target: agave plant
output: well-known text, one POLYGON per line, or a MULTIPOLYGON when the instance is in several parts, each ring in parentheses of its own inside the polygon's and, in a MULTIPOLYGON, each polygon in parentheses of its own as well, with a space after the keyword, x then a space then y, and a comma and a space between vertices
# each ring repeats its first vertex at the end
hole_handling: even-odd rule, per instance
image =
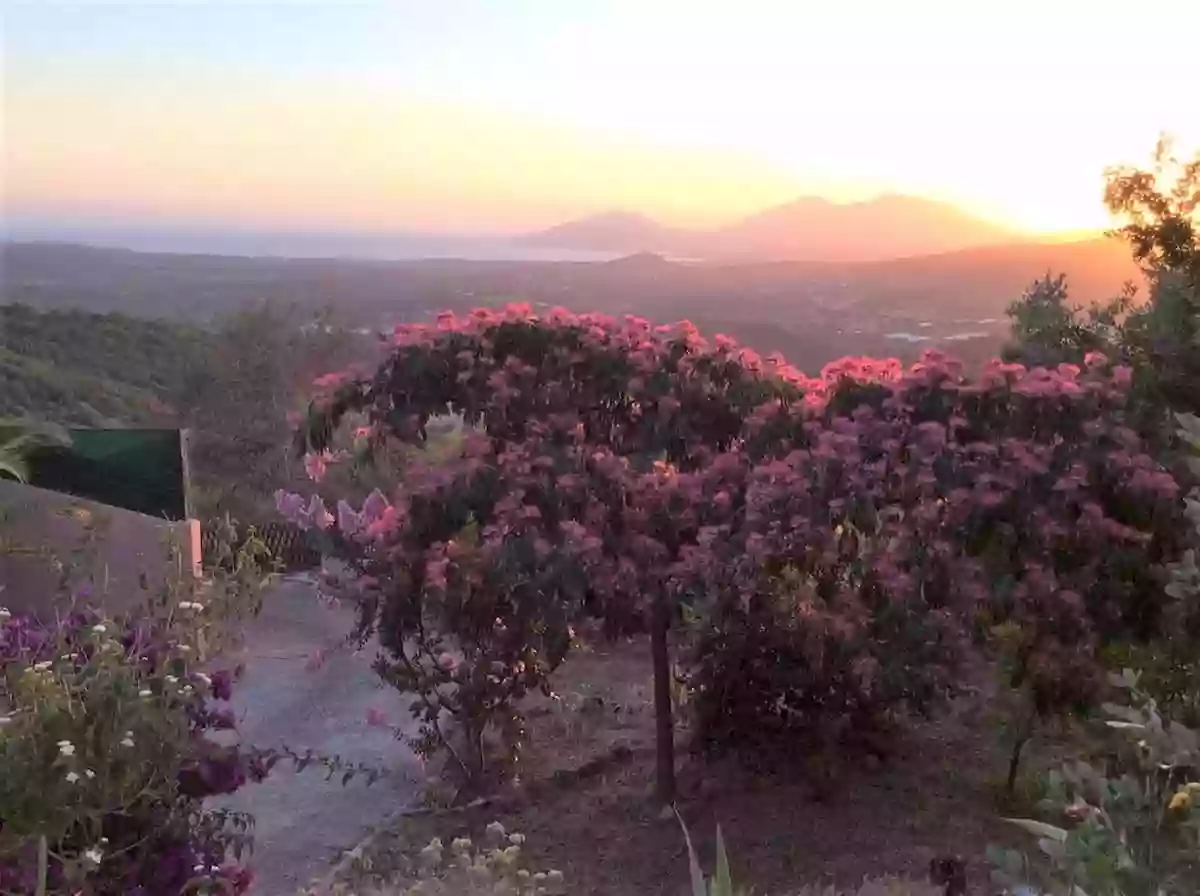
MULTIPOLYGON (((909 879, 893 876, 884 876, 864 879, 860 885, 851 889, 842 889, 834 886, 808 885, 793 891, 789 891, 789 896, 943 896, 963 891, 935 885, 929 881, 909 879)), ((721 827, 717 826, 714 877, 708 879, 702 870, 687 828, 677 810, 672 807, 683 831, 688 852, 692 896, 746 896, 751 891, 734 887, 721 827)), ((1037 896, 1033 892, 1016 896, 1037 896)))
POLYGON ((702 870, 687 828, 677 809, 671 807, 682 829, 688 851, 692 896, 737 896, 732 883, 727 854, 720 825, 717 826, 716 861, 715 875, 711 880, 707 879, 702 870))
POLYGON ((30 459, 34 452, 48 448, 65 448, 71 446, 71 437, 65 429, 55 424, 15 419, 2 419, 0 423, 0 478, 14 479, 20 482, 27 482, 31 476, 30 459))

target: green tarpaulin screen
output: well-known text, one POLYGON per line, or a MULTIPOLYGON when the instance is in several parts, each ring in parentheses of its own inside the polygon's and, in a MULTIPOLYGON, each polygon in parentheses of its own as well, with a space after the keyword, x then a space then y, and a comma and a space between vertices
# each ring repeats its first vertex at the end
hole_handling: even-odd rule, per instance
POLYGON ((188 517, 186 434, 179 429, 71 429, 72 446, 68 449, 43 452, 33 459, 31 485, 171 520, 180 520, 188 517))

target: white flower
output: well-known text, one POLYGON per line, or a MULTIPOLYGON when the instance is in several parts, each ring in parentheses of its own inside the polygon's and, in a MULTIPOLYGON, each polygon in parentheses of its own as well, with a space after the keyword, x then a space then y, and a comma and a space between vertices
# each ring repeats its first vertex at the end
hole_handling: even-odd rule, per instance
POLYGON ((103 857, 103 851, 98 846, 90 849, 85 852, 85 857, 94 864, 99 865, 103 857))
POLYGON ((96 773, 91 769, 85 769, 85 776, 89 779, 94 779, 96 773))
POLYGON ((41 672, 49 670, 52 666, 52 661, 41 661, 33 665, 34 671, 41 672))
POLYGON ((127 735, 120 741, 120 745, 127 748, 131 748, 135 746, 135 743, 131 735, 127 735))
POLYGON ((147 698, 152 696, 152 691, 149 689, 141 689, 139 692, 139 697, 147 698))
POLYGON ((178 682, 178 678, 173 675, 165 675, 165 681, 170 684, 174 684, 178 682))
POLYGON ((512 845, 519 846, 524 843, 525 839, 524 835, 518 833, 514 833, 509 836, 509 841, 512 845))
POLYGON ((59 752, 61 756, 67 757, 75 755, 75 746, 68 740, 58 741, 59 752))
POLYGON ((65 776, 65 780, 69 783, 73 784, 80 780, 80 776, 74 771, 69 771, 65 776))
POLYGON ((211 686, 211 677, 206 674, 201 672, 195 674, 194 678, 198 681, 202 683, 205 687, 211 686))
POLYGON ((0 607, 0 621, 6 620, 10 618, 12 614, 7 607, 0 607))
POLYGON ((91 629, 93 633, 98 634, 105 634, 108 630, 106 625, 101 623, 94 625, 91 629))
POLYGON ((203 873, 205 870, 205 866, 202 864, 197 864, 193 866, 193 872, 199 874, 203 873))
POLYGON ((191 645, 184 644, 179 646, 180 652, 187 653, 192 650, 191 645))

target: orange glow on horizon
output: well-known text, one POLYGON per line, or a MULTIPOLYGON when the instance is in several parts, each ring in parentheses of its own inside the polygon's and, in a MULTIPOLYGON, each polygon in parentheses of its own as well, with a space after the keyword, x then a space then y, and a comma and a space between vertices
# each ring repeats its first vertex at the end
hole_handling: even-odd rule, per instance
MULTIPOLYGON (((868 13, 780 3, 735 16, 662 0, 662 7, 552 24, 551 7, 526 14, 538 34, 526 48, 495 47, 492 64, 460 75, 456 48, 446 43, 447 62, 426 77, 387 60, 352 75, 287 68, 271 34, 244 49, 245 70, 186 52, 159 78, 120 68, 121 52, 102 65, 87 55, 31 63, 4 83, 6 213, 131 216, 319 229, 519 232, 613 209, 640 212, 670 226, 710 228, 803 196, 855 202, 886 192, 926 196, 1027 233, 1098 230, 1111 225, 1102 201, 1105 166, 1146 162, 1161 129, 1177 134, 1182 151, 1200 146, 1200 117, 1166 87, 1151 92, 1113 68, 1129 36, 1123 19, 1039 3, 977 21, 925 0, 901 11, 879 0, 868 13), (1026 51, 1040 63, 1013 65, 1013 54, 1026 51)), ((1200 13, 1180 0, 1162 49, 1158 83, 1183 85, 1194 71, 1188 34, 1200 33, 1200 13)), ((377 31, 403 37, 408 19, 386 4, 377 11, 377 31)), ((507 39, 518 40, 525 24, 515 24, 507 39)), ((338 59, 354 60, 355 44, 338 59)))

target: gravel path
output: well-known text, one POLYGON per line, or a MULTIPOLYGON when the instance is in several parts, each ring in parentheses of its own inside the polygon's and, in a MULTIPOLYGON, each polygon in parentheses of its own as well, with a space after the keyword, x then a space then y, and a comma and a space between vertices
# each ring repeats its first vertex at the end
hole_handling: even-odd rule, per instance
POLYGON ((390 722, 411 721, 403 698, 382 685, 370 666, 376 650, 370 645, 357 655, 348 647, 338 647, 353 624, 353 609, 346 606, 330 608, 319 601, 314 585, 299 579, 283 582, 267 596, 262 614, 247 628, 245 648, 220 660, 218 667, 245 663, 245 672, 233 691, 241 741, 261 748, 285 745, 302 754, 306 749, 391 770, 389 774, 370 786, 359 776, 343 787, 339 776, 327 782, 323 770, 314 766, 300 774, 284 761, 263 784, 252 784, 215 804, 255 815, 255 851, 250 861, 255 873, 254 896, 292 896, 366 835, 369 830, 414 803, 422 775, 415 756, 387 730, 366 724, 367 709, 379 708, 390 722), (313 668, 309 658, 321 650, 329 651, 323 665, 313 668))

